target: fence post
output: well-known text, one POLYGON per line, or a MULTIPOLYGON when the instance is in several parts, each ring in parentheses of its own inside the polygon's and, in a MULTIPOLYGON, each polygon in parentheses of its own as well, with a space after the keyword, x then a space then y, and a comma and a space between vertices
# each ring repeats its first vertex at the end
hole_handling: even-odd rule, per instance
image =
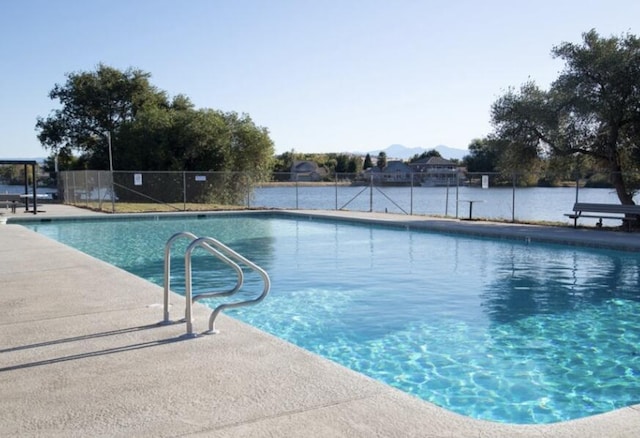
POLYGON ((445 218, 448 217, 448 209, 449 193, 450 177, 447 176, 446 190, 445 203, 445 218))
POLYGON ((88 208, 89 204, 89 199, 88 180, 88 170, 85 170, 84 172, 85 200, 85 204, 88 208))
POLYGON ((455 201, 456 199, 455 206, 455 217, 457 220, 459 213, 459 183, 460 179, 459 178, 459 174, 457 174, 456 177, 456 192, 455 201))
POLYGON ((99 203, 98 208, 101 212, 102 210, 102 199, 101 192, 102 194, 101 187, 101 177, 100 179, 101 172, 99 171, 97 171, 97 177, 98 191, 99 197, 98 195, 99 203))
POLYGON ((413 215, 413 185, 414 181, 413 174, 414 173, 410 174, 410 185, 411 183, 410 192, 410 215, 413 215))
POLYGON ((299 208, 298 188, 298 175, 296 172, 295 177, 295 184, 296 202, 296 210, 300 209, 299 208))
POLYGON ((182 172, 183 180, 183 211, 186 211, 187 209, 186 205, 187 201, 186 186, 186 171, 184 171, 182 172))
POLYGON ((58 178, 58 192, 62 191, 64 197, 61 201, 64 205, 69 203, 71 191, 70 190, 71 182, 71 178, 70 171, 60 171, 58 175, 62 178, 58 178), (62 183, 60 182, 62 179, 62 183), (59 185, 62 184, 62 186, 59 185))
POLYGON ((335 172, 335 209, 337 212, 338 208, 338 172, 335 172))
POLYGON ((517 176, 515 172, 514 172, 512 176, 512 222, 515 222, 515 198, 516 184, 516 180, 517 176))
POLYGON ((114 172, 112 167, 110 172, 111 178, 111 199, 112 213, 115 213, 115 199, 114 172))
POLYGON ((245 182, 245 189, 247 205, 247 208, 251 208, 251 191, 253 183, 253 179, 251 174, 247 172, 244 172, 245 176, 244 180, 245 182))
POLYGON ((76 205, 77 203, 77 195, 76 176, 76 171, 70 171, 72 172, 73 188, 73 195, 74 193, 73 200, 73 205, 76 205))
POLYGON ((370 177, 370 208, 369 212, 372 212, 373 210, 373 174, 371 174, 370 177))

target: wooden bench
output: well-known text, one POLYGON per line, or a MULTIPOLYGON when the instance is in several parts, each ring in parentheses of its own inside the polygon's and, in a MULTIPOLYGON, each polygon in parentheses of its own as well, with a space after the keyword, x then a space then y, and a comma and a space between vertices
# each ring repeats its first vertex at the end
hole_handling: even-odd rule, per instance
POLYGON ((11 207, 12 213, 16 213, 17 206, 24 207, 25 205, 22 198, 21 198, 20 194, 0 194, 0 205, 4 205, 7 210, 11 207))
POLYGON ((637 221, 640 217, 640 205, 607 204, 601 203, 575 203, 573 207, 573 213, 564 214, 574 220, 574 227, 577 227, 577 220, 580 218, 598 218, 600 222, 596 223, 596 227, 602 227, 602 219, 615 219, 622 220, 630 229, 632 221, 637 221))

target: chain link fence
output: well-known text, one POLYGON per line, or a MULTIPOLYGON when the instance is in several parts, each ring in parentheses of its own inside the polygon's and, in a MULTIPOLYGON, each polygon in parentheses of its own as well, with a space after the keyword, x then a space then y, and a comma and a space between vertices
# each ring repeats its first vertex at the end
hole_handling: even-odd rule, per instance
POLYGON ((245 206, 253 185, 251 175, 247 173, 237 172, 129 172, 87 171, 66 171, 59 174, 59 192, 64 203, 108 211, 127 211, 127 206, 143 211, 184 211, 214 206, 245 206))
POLYGON ((569 223, 567 215, 575 202, 612 203, 620 202, 614 189, 606 184, 607 176, 598 175, 595 179, 579 178, 551 187, 527 186, 531 177, 526 181, 518 175, 505 176, 495 173, 440 174, 407 172, 390 175, 358 173, 354 174, 341 173, 328 176, 312 173, 275 173, 270 181, 259 181, 249 172, 176 172, 68 171, 59 173, 59 195, 65 203, 111 212, 146 211, 188 211, 227 208, 262 208, 364 211, 436 216, 450 218, 499 220, 503 221, 569 223))

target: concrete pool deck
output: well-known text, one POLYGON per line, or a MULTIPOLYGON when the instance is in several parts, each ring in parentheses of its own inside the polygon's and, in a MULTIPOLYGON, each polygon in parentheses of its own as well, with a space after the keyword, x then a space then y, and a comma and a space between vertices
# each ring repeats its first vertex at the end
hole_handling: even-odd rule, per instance
MULTIPOLYGON (((221 334, 187 339, 184 324, 157 326, 162 317, 162 288, 18 225, 21 219, 47 219, 98 214, 67 206, 46 204, 41 215, 18 213, 0 228, 0 310, 0 436, 78 436, 301 437, 634 437, 640 429, 640 404, 578 420, 549 425, 508 425, 480 421, 457 415, 375 381, 223 315, 216 324, 221 334)), ((312 211, 294 214, 373 220, 377 222, 499 236, 550 241, 618 244, 629 250, 640 250, 640 234, 574 229, 567 227, 538 227, 384 214, 312 211)), ((198 332, 205 331, 210 310, 196 304, 194 328, 198 332)), ((184 299, 174 294, 172 316, 178 318, 184 309, 184 299)))

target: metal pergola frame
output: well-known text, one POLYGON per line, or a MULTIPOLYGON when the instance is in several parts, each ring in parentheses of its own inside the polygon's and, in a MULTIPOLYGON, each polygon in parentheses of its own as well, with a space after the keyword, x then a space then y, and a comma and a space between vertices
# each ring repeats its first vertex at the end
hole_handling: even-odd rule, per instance
POLYGON ((25 179, 24 184, 25 206, 27 212, 29 209, 29 198, 31 197, 33 205, 33 215, 37 214, 37 190, 36 172, 37 160, 4 160, 0 159, 0 165, 23 165, 24 167, 25 179), (27 166, 31 166, 32 170, 32 196, 27 196, 29 195, 28 188, 27 166))

